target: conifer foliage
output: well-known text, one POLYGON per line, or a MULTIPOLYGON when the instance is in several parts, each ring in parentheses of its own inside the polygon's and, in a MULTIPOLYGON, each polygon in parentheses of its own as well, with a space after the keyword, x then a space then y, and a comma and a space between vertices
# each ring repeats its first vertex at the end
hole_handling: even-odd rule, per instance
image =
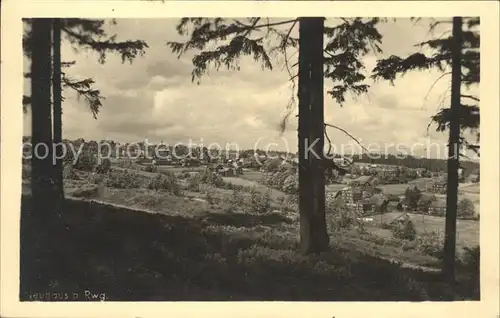
MULTIPOLYGON (((32 139, 34 144, 43 143, 53 150, 52 143, 62 143, 62 102, 64 98, 61 91, 64 88, 70 88, 85 98, 94 117, 96 117, 102 104, 103 97, 98 89, 93 88, 94 80, 90 78, 81 80, 73 79, 63 71, 74 65, 76 61, 61 62, 61 43, 63 39, 69 42, 75 51, 90 50, 98 53, 98 62, 104 65, 108 54, 119 54, 124 62, 132 62, 136 57, 144 54, 148 44, 140 40, 116 42, 117 35, 108 35, 105 30, 105 20, 73 19, 24 19, 23 51, 26 57, 31 60, 31 72, 26 73, 25 77, 31 80, 31 86, 32 96, 23 95, 23 108, 26 112, 28 106, 32 106, 32 139), (41 70, 40 61, 49 66, 41 70), (41 28, 46 32, 42 35, 36 28, 41 28), (51 108, 53 108, 54 117, 52 119, 51 108), (48 46, 49 50, 42 50, 48 46)), ((54 166, 52 162, 54 157, 50 155, 44 158, 40 158, 34 154, 32 158, 33 167, 44 167, 32 169, 32 180, 49 180, 59 197, 63 197, 62 180, 62 159, 57 159, 54 166)), ((33 198, 55 199, 52 195, 36 195, 36 193, 45 191, 41 187, 48 188, 35 182, 32 185, 33 198)), ((60 154, 61 146, 56 149, 60 154)))
MULTIPOLYGON (((329 85, 328 95, 342 106, 345 102, 348 93, 354 96, 367 92, 369 87, 362 59, 369 52, 379 53, 382 37, 376 26, 384 20, 377 18, 341 18, 327 24, 322 17, 319 27, 307 27, 316 25, 315 18, 298 18, 279 20, 260 17, 254 17, 245 19, 207 18, 182 18, 177 26, 177 32, 188 39, 184 42, 167 42, 167 46, 179 56, 192 52, 192 81, 199 84, 202 77, 208 73, 211 67, 217 70, 224 68, 237 71, 241 69, 240 60, 241 56, 249 56, 265 70, 275 70, 277 59, 284 60, 284 65, 296 92, 294 79, 298 77, 299 119, 299 153, 304 140, 318 139, 316 150, 320 149, 318 155, 323 156, 322 146, 324 142, 323 97, 323 80, 329 85), (298 62, 290 63, 294 49, 299 51, 298 62), (319 37, 325 40, 307 41, 306 37, 319 37), (315 46, 310 49, 300 48, 299 43, 315 46), (317 65, 318 51, 321 65, 317 65), (294 32, 295 27, 299 28, 301 32, 294 32)), ((322 160, 308 160, 299 156, 299 185, 299 191, 302 202, 299 206, 301 218, 301 249, 305 254, 324 251, 328 247, 325 222, 324 169, 321 165, 322 160), (309 178, 304 170, 314 171, 314 177, 309 178)), ((288 105, 289 110, 296 106, 293 94, 288 105)))
MULTIPOLYGON (((430 31, 436 38, 423 42, 414 44, 419 48, 430 49, 433 53, 427 55, 417 52, 404 57, 392 56, 378 61, 371 77, 377 80, 389 80, 393 85, 397 78, 411 71, 422 71, 432 69, 438 69, 443 74, 441 79, 447 76, 451 77, 453 37, 451 33, 451 19, 449 20, 433 20, 429 26, 430 31), (441 25, 450 25, 450 29, 442 35, 433 33, 436 28, 441 25)), ((461 63, 462 73, 461 82, 465 89, 480 84, 480 34, 479 29, 480 19, 473 17, 463 18, 462 45, 462 54, 461 63)), ((477 137, 475 141, 468 140, 462 135, 460 139, 464 147, 475 152, 479 155, 479 130, 480 122, 479 97, 471 94, 461 94, 461 103, 459 120, 462 132, 468 131, 474 133, 477 137)), ((443 108, 431 118, 436 127, 436 131, 445 131, 449 129, 451 118, 451 108, 443 108)), ((420 18, 415 18, 415 23, 423 23, 420 18)))
MULTIPOLYGON (((480 49, 479 18, 469 18, 455 17, 451 20, 435 20, 430 25, 431 31, 441 24, 449 24, 453 26, 451 34, 446 37, 442 35, 434 39, 417 44, 416 46, 430 48, 434 53, 428 56, 421 53, 415 53, 405 58, 394 56, 378 61, 372 77, 376 79, 380 78, 394 82, 397 76, 413 70, 426 70, 435 68, 441 71, 442 75, 438 80, 446 76, 451 76, 451 106, 441 110, 430 119, 437 125, 437 131, 450 130, 449 142, 447 191, 445 237, 444 247, 443 270, 444 277, 450 285, 454 285, 455 279, 456 227, 458 192, 458 176, 459 162, 458 145, 475 152, 479 156, 479 127, 480 123, 479 110, 480 97, 469 94, 463 94, 462 90, 480 83, 480 49), (467 130, 476 134, 476 142, 472 143, 465 138, 463 134, 467 130)), ((416 19, 418 23, 420 19, 416 19)))

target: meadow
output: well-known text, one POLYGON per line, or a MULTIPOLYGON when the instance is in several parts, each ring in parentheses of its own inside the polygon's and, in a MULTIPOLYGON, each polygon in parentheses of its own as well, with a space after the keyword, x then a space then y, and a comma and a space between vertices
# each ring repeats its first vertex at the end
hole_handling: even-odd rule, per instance
MULTIPOLYGON (((412 216, 420 241, 411 242, 394 238, 383 225, 398 215, 394 213, 376 217, 360 226, 342 227, 334 213, 327 211, 327 224, 331 242, 329 251, 317 256, 303 256, 298 253, 299 239, 299 217, 293 196, 269 188, 258 182, 260 172, 246 172, 241 177, 225 178, 179 168, 155 173, 114 167, 109 176, 94 175, 88 172, 74 171, 65 181, 66 199, 61 223, 32 223, 22 220, 21 251, 21 299, 27 300, 29 294, 41 288, 57 290, 95 290, 106 294, 107 300, 303 300, 374 301, 479 299, 479 281, 478 264, 473 262, 474 255, 461 248, 459 255, 459 284, 453 289, 441 283, 440 272, 439 239, 429 241, 428 231, 444 228, 442 218, 416 216, 412 216), (426 239, 426 250, 418 247, 426 239)), ((459 246, 473 246, 478 242, 478 221, 459 222, 459 246)), ((22 214, 26 215, 32 209, 29 191, 29 179, 23 181, 22 214)))

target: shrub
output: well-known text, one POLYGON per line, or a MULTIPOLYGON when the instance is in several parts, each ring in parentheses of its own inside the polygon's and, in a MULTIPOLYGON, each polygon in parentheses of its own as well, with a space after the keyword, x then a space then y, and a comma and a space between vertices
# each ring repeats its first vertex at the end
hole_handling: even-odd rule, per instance
POLYGON ((260 214, 270 212, 271 206, 271 201, 270 192, 269 190, 264 193, 261 193, 254 188, 252 188, 250 192, 250 197, 249 212, 258 213, 260 214))
POLYGON ((236 190, 234 189, 241 190, 244 188, 244 187, 240 185, 236 185, 230 182, 221 181, 223 182, 217 186, 220 188, 230 190, 236 190))
POLYGON ((157 173, 158 171, 158 167, 155 165, 149 165, 144 168, 144 171, 153 173, 157 173))
POLYGON ((238 189, 234 189, 232 195, 231 202, 233 206, 240 207, 244 206, 244 198, 240 191, 238 189))
POLYGON ((282 196, 278 196, 280 197, 277 197, 277 202, 281 205, 284 203, 285 199, 286 198, 282 196))
POLYGON ((479 246, 472 248, 465 248, 458 263, 458 266, 464 276, 464 280, 466 285, 465 288, 471 290, 473 290, 475 294, 479 295, 480 291, 480 250, 479 246))
POLYGON ((437 258, 442 260, 443 255, 444 241, 444 237, 436 232, 433 231, 429 232, 420 233, 417 239, 418 245, 418 249, 422 252, 426 254, 437 258))
POLYGON ((364 226, 363 222, 359 220, 357 213, 353 209, 346 207, 337 207, 333 210, 329 211, 327 219, 329 225, 332 232, 339 232, 347 230, 355 227, 358 231, 363 232, 364 230, 363 226, 364 226))
POLYGON ((278 171, 281 165, 282 164, 281 159, 275 158, 273 159, 267 160, 264 164, 262 168, 267 172, 274 172, 278 171))
POLYGON ((208 188, 206 191, 205 196, 206 194, 206 200, 208 204, 213 205, 217 203, 218 203, 219 199, 215 197, 214 193, 215 192, 211 190, 213 189, 208 188))
POLYGON ((102 184, 106 184, 107 186, 107 179, 104 175, 95 173, 92 173, 88 174, 88 182, 91 184, 95 184, 99 185, 102 184))
POLYGON ((429 209, 432 205, 432 203, 436 201, 437 199, 435 195, 430 195, 432 196, 422 196, 422 197, 418 203, 418 208, 421 212, 428 213, 429 209))
POLYGON ((199 178, 199 181, 206 184, 216 186, 214 187, 219 187, 224 184, 223 178, 219 174, 208 169, 206 169, 194 175, 193 178, 199 178))
POLYGON ((130 172, 126 171, 112 171, 105 180, 106 186, 113 188, 124 189, 139 188, 141 185, 141 177, 134 172, 130 172))
POLYGON ((271 187, 290 194, 297 193, 298 189, 298 176, 296 167, 291 167, 287 165, 280 165, 275 169, 271 171, 265 176, 261 182, 271 187))
POLYGON ((148 185, 148 189, 156 190, 160 190, 167 191, 175 195, 180 195, 181 191, 180 186, 174 174, 170 173, 171 174, 159 174, 155 177, 151 179, 148 185))
POLYGON ((92 151, 84 148, 78 157, 78 159, 74 167, 76 169, 84 171, 93 171, 94 167, 97 165, 97 159, 96 154, 92 151))
POLYGON ((422 196, 421 191, 415 186, 414 188, 410 188, 410 187, 405 190, 405 198, 407 202, 409 208, 414 210, 418 208, 418 204, 422 196))
POLYGON ((460 218, 461 217, 473 217, 475 214, 475 208, 473 203, 470 199, 466 198, 463 199, 458 202, 457 213, 460 218))
POLYGON ((416 230, 414 225, 410 218, 407 216, 403 219, 396 220, 391 223, 391 231, 394 237, 398 239, 408 240, 411 241, 415 240, 416 236, 416 230))
POLYGON ((296 193, 298 190, 298 175, 294 173, 294 174, 287 176, 283 182, 282 189, 285 193, 296 193))
POLYGON ((201 182, 200 181, 200 177, 197 175, 193 176, 195 177, 190 177, 188 181, 188 190, 196 192, 199 192, 200 190, 200 186, 201 182))
POLYGON ((461 265, 465 268, 473 270, 479 270, 480 266, 480 248, 481 247, 477 246, 472 248, 466 247, 464 247, 464 251, 462 253, 460 261, 460 265, 461 265))

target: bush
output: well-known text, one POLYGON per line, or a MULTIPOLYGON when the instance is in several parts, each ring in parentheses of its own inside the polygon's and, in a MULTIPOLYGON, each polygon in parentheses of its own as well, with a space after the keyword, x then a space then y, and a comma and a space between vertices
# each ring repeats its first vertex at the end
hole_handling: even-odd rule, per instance
POLYGON ((223 178, 219 174, 208 169, 206 169, 194 175, 192 178, 199 178, 199 182, 217 187, 219 187, 224 184, 224 182, 223 178))
POLYGON ((257 213, 261 214, 270 212, 271 206, 271 201, 270 192, 269 190, 264 193, 261 193, 254 188, 252 188, 250 192, 250 197, 249 212, 252 213, 257 213))
POLYGON ((473 290, 475 294, 480 294, 480 250, 479 246, 472 248, 465 248, 458 263, 458 267, 461 271, 461 273, 465 276, 464 279, 466 285, 465 288, 469 290, 473 290))
POLYGON ((240 207, 244 206, 244 198, 240 191, 238 189, 234 189, 232 194, 231 203, 232 205, 236 207, 240 207))
POLYGON ((200 184, 201 186, 200 177, 197 175, 193 177, 188 178, 188 190, 196 192, 200 192, 200 184))
POLYGON ((459 217, 463 217, 467 218, 472 217, 475 215, 475 209, 474 204, 470 199, 466 198, 463 198, 458 204, 457 210, 457 214, 459 217))
POLYGON ((422 196, 421 191, 415 186, 414 188, 410 188, 410 187, 405 190, 405 198, 409 208, 413 210, 414 210, 418 208, 418 204, 422 196))
POLYGON ((206 200, 208 204, 213 205, 218 203, 219 201, 219 199, 213 194, 215 194, 213 190, 210 188, 208 188, 205 193, 206 197, 206 200))
POLYGON ((273 159, 267 160, 263 165, 263 170, 267 172, 274 172, 278 171, 282 163, 281 159, 275 158, 273 159))
POLYGON ((271 187, 290 194, 297 193, 298 189, 298 178, 297 169, 288 165, 280 165, 263 178, 262 183, 267 185, 271 187))
POLYGON ((443 258, 444 236, 443 236, 436 232, 432 231, 433 232, 426 232, 419 234, 417 239, 418 243, 418 249, 422 252, 428 255, 441 259, 443 258))
POLYGON ((139 188, 141 185, 141 177, 134 172, 130 172, 126 171, 113 171, 109 174, 107 179, 105 179, 106 186, 113 188, 124 189, 139 188))
POLYGON ((151 179, 148 185, 148 189, 156 190, 160 190, 167 191, 175 195, 180 195, 181 193, 181 189, 174 174, 169 173, 171 174, 159 174, 155 177, 151 179))
POLYGON ((73 168, 80 170, 85 171, 93 171, 95 166, 97 165, 97 158, 96 153, 90 150, 84 148, 80 154, 76 163, 73 168))
POLYGON ((117 161, 116 165, 117 167, 126 168, 130 168, 132 166, 133 162, 131 159, 127 158, 123 158, 123 159, 117 161))
POLYGON ((394 238, 412 241, 415 240, 416 236, 416 230, 414 225, 410 218, 407 215, 404 219, 400 219, 392 222, 391 226, 391 230, 394 237, 394 238))
POLYGON ((428 213, 429 209, 432 205, 432 203, 436 201, 437 199, 435 195, 431 195, 431 196, 422 197, 418 203, 418 208, 421 212, 426 213, 428 213))
POLYGON ((354 227, 360 232, 364 232, 364 222, 360 221, 357 214, 354 210, 350 208, 341 207, 337 207, 333 210, 328 213, 327 221, 331 231, 334 232, 341 232, 350 229, 354 227))
POLYGON ((153 173, 157 173, 158 171, 158 167, 155 165, 149 165, 144 168, 144 171, 153 173))
POLYGON ((233 190, 243 190, 245 187, 241 185, 236 185, 230 182, 227 182, 223 181, 222 183, 217 186, 222 189, 233 190))

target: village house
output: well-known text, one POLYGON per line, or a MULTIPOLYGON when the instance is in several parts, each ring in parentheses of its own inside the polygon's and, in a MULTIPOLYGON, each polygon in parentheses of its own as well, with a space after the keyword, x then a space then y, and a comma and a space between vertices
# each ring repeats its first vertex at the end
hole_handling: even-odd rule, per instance
POLYGON ((398 174, 398 170, 396 169, 386 168, 381 169, 377 170, 377 175, 383 178, 396 178, 398 174))
POLYGON ((442 198, 439 198, 432 202, 429 208, 428 209, 428 213, 432 215, 443 216, 446 214, 446 200, 442 198))
POLYGON ((357 187, 365 189, 368 188, 376 186, 379 182, 377 177, 372 176, 361 176, 351 181, 349 184, 352 187, 357 187))
POLYGON ((348 187, 346 187, 337 192, 336 197, 341 197, 344 202, 348 203, 352 203, 357 202, 362 199, 362 190, 358 188, 348 187))
POLYGON ((437 181, 432 184, 431 190, 430 192, 438 194, 446 194, 447 192, 447 185, 445 181, 437 181))
POLYGON ((389 199, 384 195, 380 193, 374 195, 370 192, 364 191, 358 187, 346 187, 336 192, 335 199, 346 207, 351 209, 359 215, 363 215, 377 213, 383 213, 387 212, 387 208, 389 203, 389 199))
POLYGON ((362 203, 361 202, 357 202, 355 203, 350 203, 346 204, 347 207, 352 209, 356 214, 360 216, 364 214, 364 207, 362 203))

